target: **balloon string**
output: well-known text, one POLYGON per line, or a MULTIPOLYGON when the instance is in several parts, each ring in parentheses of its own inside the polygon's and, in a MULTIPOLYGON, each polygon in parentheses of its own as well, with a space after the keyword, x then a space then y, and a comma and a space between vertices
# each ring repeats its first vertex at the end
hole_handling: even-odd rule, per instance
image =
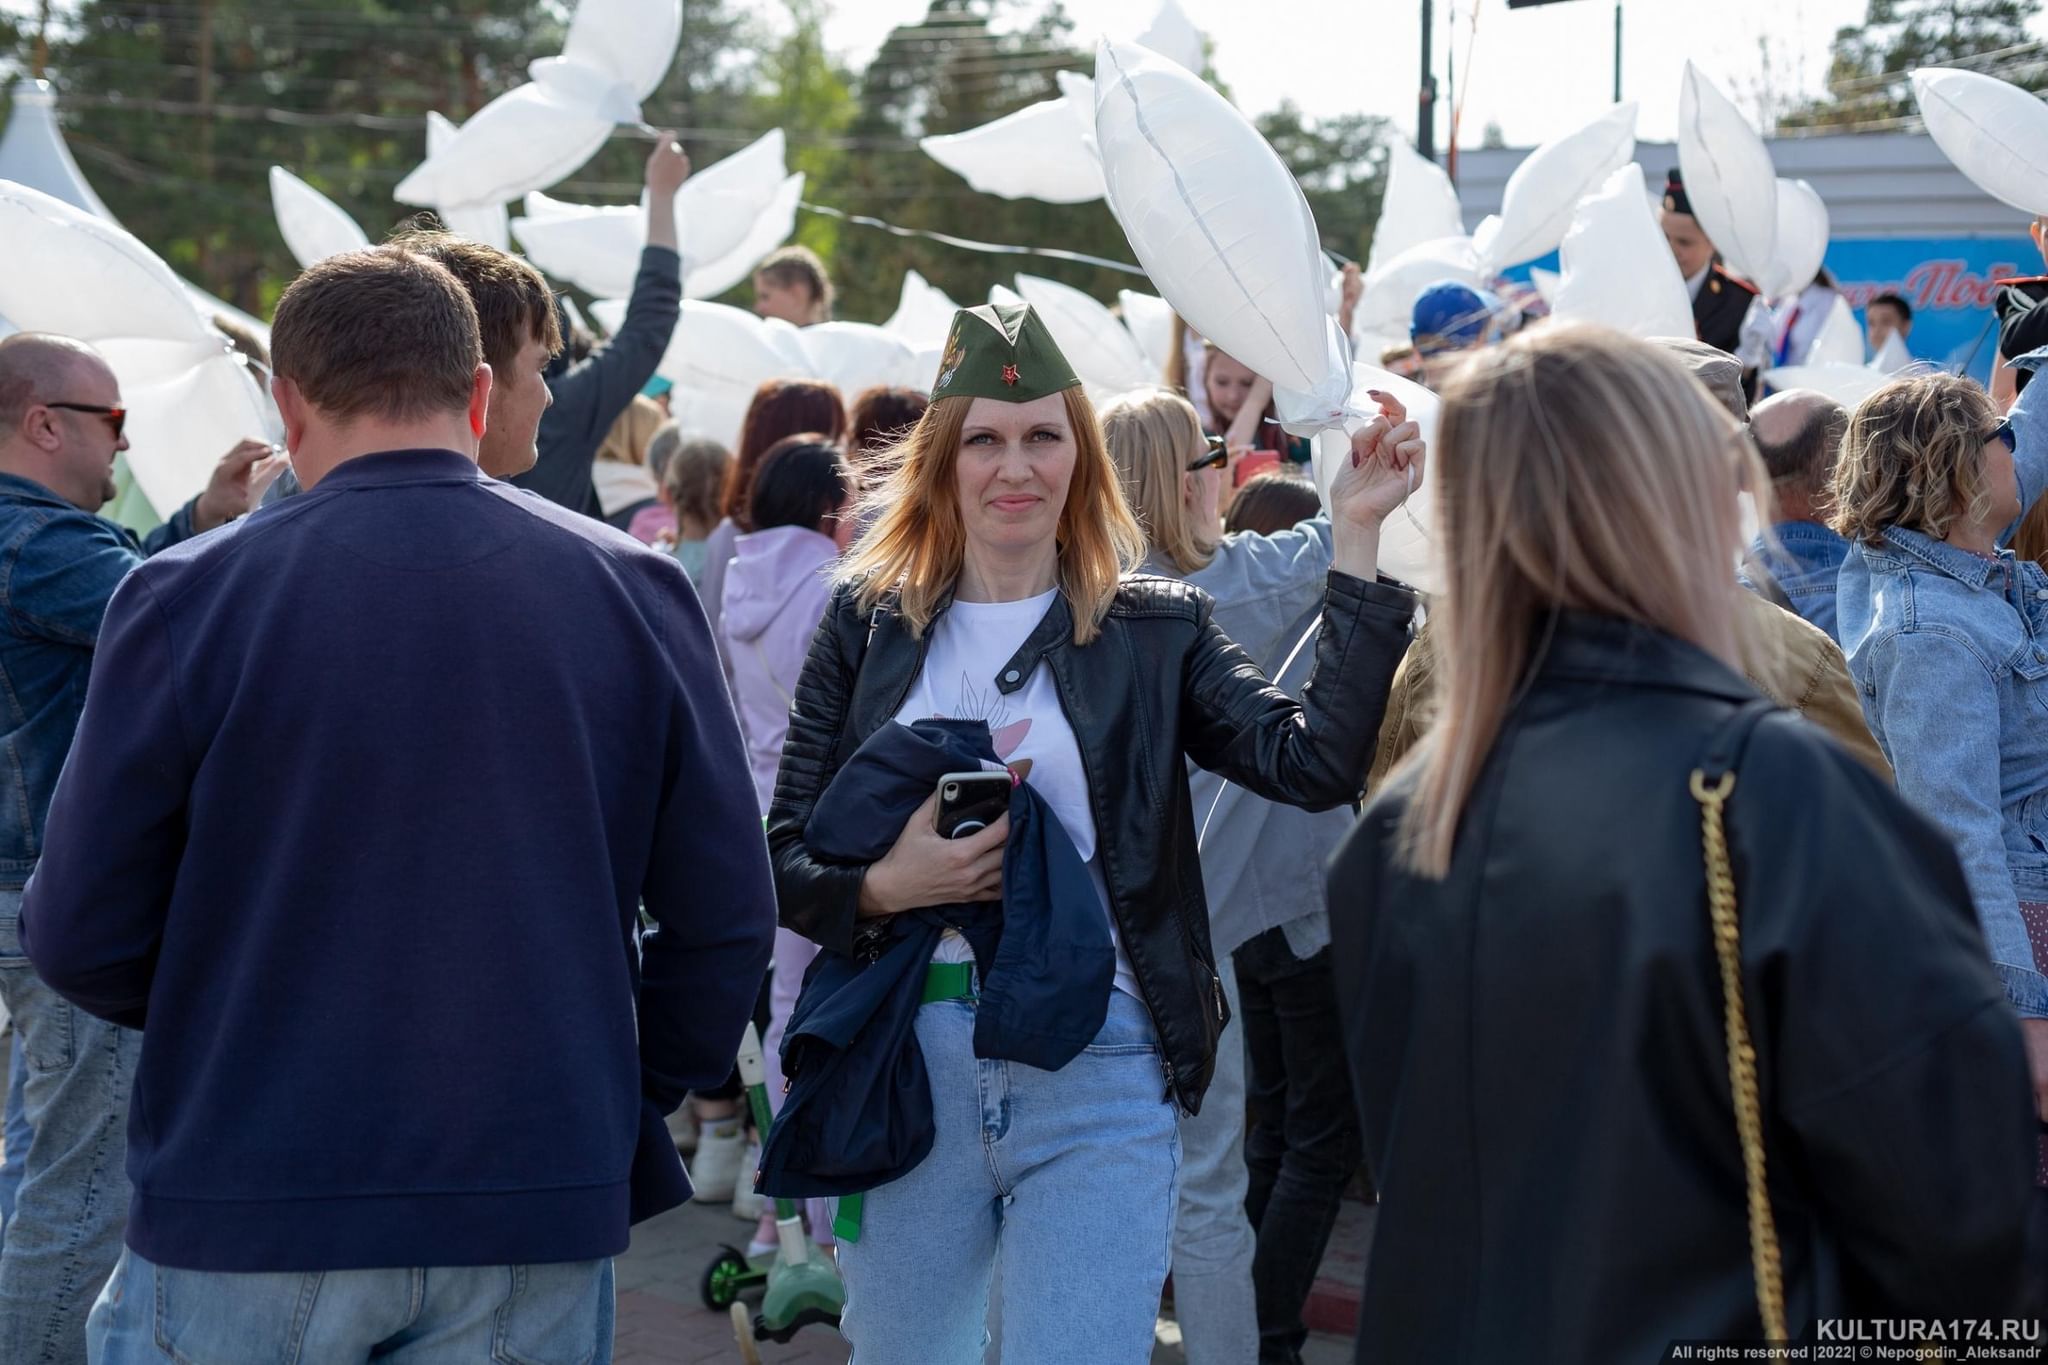
POLYGON ((904 227, 863 215, 853 214, 837 208, 800 201, 799 207, 816 214, 831 217, 857 225, 879 229, 901 237, 925 239, 967 250, 988 254, 1036 256, 1090 265, 1144 278, 1147 274, 1142 268, 1118 261, 1063 249, 1030 247, 977 241, 923 229, 904 227))

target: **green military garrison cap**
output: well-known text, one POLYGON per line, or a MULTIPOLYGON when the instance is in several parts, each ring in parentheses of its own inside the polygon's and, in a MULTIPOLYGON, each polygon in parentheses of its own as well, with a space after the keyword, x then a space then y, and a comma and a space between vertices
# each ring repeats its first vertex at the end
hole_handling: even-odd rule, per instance
POLYGON ((1027 303, 1020 302, 964 308, 955 314, 932 393, 932 399, 957 396, 980 397, 1015 403, 1027 402, 1076 386, 1080 382, 1037 312, 1027 303))

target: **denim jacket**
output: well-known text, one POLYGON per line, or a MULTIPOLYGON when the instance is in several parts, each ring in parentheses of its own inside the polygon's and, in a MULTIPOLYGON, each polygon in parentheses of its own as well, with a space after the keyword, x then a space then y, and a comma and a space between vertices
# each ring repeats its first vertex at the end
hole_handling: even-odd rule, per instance
POLYGON ((1849 548, 1846 540, 1830 528, 1811 521, 1780 522, 1771 528, 1777 546, 1770 546, 1760 538, 1751 548, 1751 557, 1770 571, 1799 615, 1840 642, 1837 605, 1839 570, 1849 548))
MULTIPOLYGON (((1895 767, 1900 794, 1946 830, 1957 846, 1992 958, 2021 1017, 2048 1018, 2048 981, 2033 953, 2019 903, 2048 901, 2048 572, 2005 551, 1993 562, 1902 527, 1891 527, 1878 545, 1852 544, 1837 589, 1841 637, 1874 734, 1895 767)), ((2022 507, 2048 491, 2048 385, 2030 386, 2011 414, 2022 507)), ((2029 368, 2048 360, 2046 348, 2014 362, 2029 368)))
POLYGON ((142 545, 129 530, 69 503, 50 490, 26 478, 0 472, 0 754, 0 789, 7 796, 0 811, 0 888, 21 888, 39 857, 50 799, 80 719, 95 645, 106 607, 122 577, 146 556, 191 536, 193 505, 189 503, 142 545))

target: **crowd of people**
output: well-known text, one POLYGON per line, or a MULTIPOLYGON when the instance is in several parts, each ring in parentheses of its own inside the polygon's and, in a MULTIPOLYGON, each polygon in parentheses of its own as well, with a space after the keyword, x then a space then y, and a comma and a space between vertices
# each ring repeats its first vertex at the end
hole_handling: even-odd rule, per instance
MULTIPOLYGON (((841 1329, 862 1362, 1146 1361, 1166 1280, 1193 1365, 1300 1362, 1310 1290, 1347 1193, 1380 1202, 1357 1349, 1370 1362, 1654 1362, 1676 1342, 1808 1338, 1828 1319, 1995 1320, 2040 1331, 2048 1210, 2048 569, 2012 541, 2048 489, 2048 391, 2030 391, 2043 315, 2006 299, 1998 382, 1909 373, 1849 410, 1811 391, 1758 396, 1758 373, 1800 333, 1720 265, 1673 177, 1664 227, 1694 296, 1698 336, 1653 341, 1535 321, 1459 280, 1423 291, 1399 366, 1439 398, 1433 435, 1386 391, 1320 494, 1263 378, 1180 323, 1160 383, 1096 405, 1028 304, 960 310, 928 392, 766 382, 730 450, 668 416, 679 395, 655 374, 680 310, 672 202, 689 164, 666 136, 648 158, 650 231, 624 324, 601 346, 524 260, 425 228, 309 267, 278 302, 268 355, 289 458, 249 441, 146 542, 100 517, 125 429, 120 386, 91 346, 43 333, 0 340, 1 992, 13 1033, 0 1194, 0 1359, 25 1365, 611 1359, 613 1266, 634 1224, 690 1200, 731 1205, 770 1259, 789 1229, 764 1200, 787 1199, 846 1286, 841 1329), (1380 532, 1427 472, 1442 584, 1428 594, 1379 574, 1380 532), (775 1120, 759 1130, 736 1062, 758 1027, 775 1120), (944 794, 989 773, 1008 798, 965 823, 944 794)), ((825 264, 788 248, 755 273, 756 311, 807 326, 832 315, 825 264)), ((1871 305, 1872 335, 1912 321, 1897 298, 1871 305)))

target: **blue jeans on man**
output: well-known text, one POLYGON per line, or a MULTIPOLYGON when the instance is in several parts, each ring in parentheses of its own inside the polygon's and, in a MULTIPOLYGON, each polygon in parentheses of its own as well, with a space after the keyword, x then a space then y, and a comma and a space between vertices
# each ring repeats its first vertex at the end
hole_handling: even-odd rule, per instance
POLYGON ((382 1365, 469 1365, 473 1362, 564 1362, 568 1365, 602 1365, 612 1359, 613 1273, 610 1259, 517 1266, 411 1268, 241 1274, 182 1270, 159 1266, 128 1249, 93 1310, 89 1329, 94 1365, 161 1365, 168 1360, 224 1365, 318 1365, 375 1360, 382 1365))
POLYGON ((48 988, 22 954, 19 935, 20 890, 0 890, 0 993, 20 1039, 19 1066, 24 1121, 32 1134, 14 1210, 4 1229, 5 1254, 0 1256, 0 1359, 11 1365, 82 1365, 86 1358, 85 1322, 95 1295, 120 1253, 131 1188, 125 1171, 129 1095, 140 1052, 141 1034, 90 1016, 48 988))

